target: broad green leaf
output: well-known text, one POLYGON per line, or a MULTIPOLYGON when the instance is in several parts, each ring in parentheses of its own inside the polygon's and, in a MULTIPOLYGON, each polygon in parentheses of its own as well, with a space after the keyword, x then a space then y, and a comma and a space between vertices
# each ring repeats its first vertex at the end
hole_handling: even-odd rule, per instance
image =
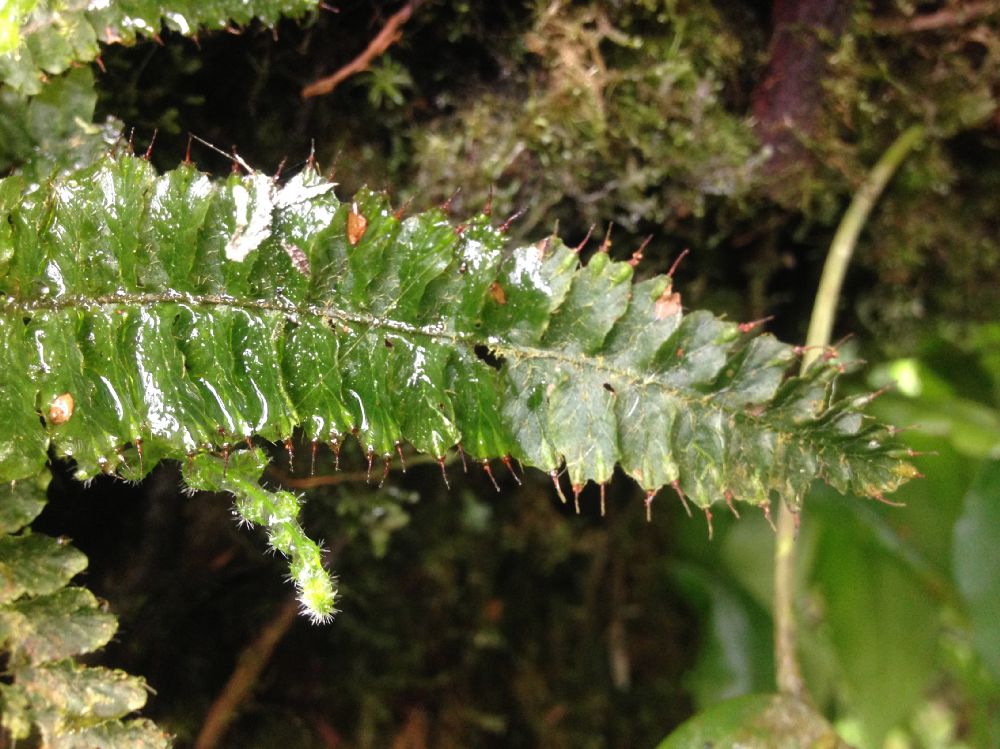
POLYGON ((20 42, 20 28, 25 18, 37 4, 37 0, 6 0, 0 8, 0 54, 8 54, 15 50, 20 42))
POLYGON ((701 640, 696 661, 685 682, 697 705, 706 706, 766 688, 773 683, 772 625, 768 613, 730 582, 709 570, 691 565, 674 565, 672 571, 688 602, 697 607, 701 615, 701 640))
POLYGON ((316 3, 309 0, 256 0, 252 3, 233 0, 206 2, 199 0, 175 0, 166 7, 152 0, 92 0, 88 2, 73 0, 17 0, 13 3, 5 2, 0 10, 0 82, 31 95, 40 93, 46 75, 60 74, 74 63, 93 61, 99 54, 99 43, 133 43, 138 36, 155 37, 164 27, 188 36, 196 35, 202 30, 218 30, 232 25, 243 26, 256 17, 269 26, 275 25, 281 16, 302 16, 315 9, 316 3))
POLYGON ((68 657, 90 652, 104 645, 117 629, 114 617, 102 610, 95 598, 85 589, 65 587, 69 580, 87 566, 86 557, 63 539, 55 539, 20 529, 40 512, 45 503, 44 493, 48 475, 16 483, 0 496, 0 614, 0 646, 5 654, 5 681, 0 687, 0 720, 12 739, 28 739, 35 730, 43 746, 116 747, 166 747, 169 739, 148 721, 121 722, 121 718, 145 705, 147 690, 144 682, 120 671, 87 667, 74 663, 68 657))
POLYGON ((938 623, 938 604, 907 560, 900 560, 871 529, 852 515, 818 502, 814 507, 824 509, 826 516, 820 532, 813 575, 814 585, 821 596, 825 622, 841 671, 844 695, 851 712, 862 724, 866 747, 880 747, 885 734, 907 716, 923 694, 934 671, 938 623))
POLYGON ((1000 461, 995 460, 985 463, 964 499, 963 512, 954 529, 953 563, 954 577, 961 595, 966 605, 972 629, 972 641, 983 662, 996 678, 1000 679, 1000 557, 996 536, 1000 523, 1000 461))
MULTIPOLYGON (((454 229, 437 210, 401 220, 381 196, 362 190, 350 204, 338 202, 330 183, 308 171, 282 185, 259 173, 214 182, 188 165, 159 177, 142 158, 111 158, 22 194, 0 181, 7 260, 0 276, 3 386, 0 390, 0 481, 36 475, 46 462, 48 448, 75 460, 81 480, 105 471, 139 479, 159 460, 212 453, 233 460, 249 437, 285 442, 300 425, 307 440, 338 443, 353 433, 373 460, 390 461, 403 441, 439 459, 459 446, 476 459, 514 458, 553 474, 564 468, 573 487, 609 480, 617 464, 651 495, 670 483, 705 510, 728 496, 760 507, 780 496, 795 506, 816 477, 841 490, 874 497, 891 491, 914 474, 890 430, 863 416, 864 399, 834 399, 837 362, 821 361, 801 377, 794 376, 797 349, 701 311, 684 314, 667 277, 632 284, 632 267, 599 253, 585 265, 556 238, 512 249, 482 215, 454 229)), ((191 479, 211 489, 254 493, 261 502, 288 504, 282 494, 264 495, 244 468, 227 476, 223 459, 196 463, 191 479)), ((304 543, 291 524, 280 531, 253 502, 238 505, 270 529, 273 544, 295 560, 304 543)), ((315 591, 329 605, 331 589, 315 591)))
POLYGON ((811 708, 791 698, 777 695, 750 695, 719 704, 694 716, 658 745, 657 749, 769 749, 851 749, 837 735, 831 726, 811 708))

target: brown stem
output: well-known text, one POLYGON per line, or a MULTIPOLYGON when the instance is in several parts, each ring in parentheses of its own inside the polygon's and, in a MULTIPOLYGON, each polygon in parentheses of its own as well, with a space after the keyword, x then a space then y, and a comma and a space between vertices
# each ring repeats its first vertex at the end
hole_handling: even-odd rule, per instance
POLYGON ((210 708, 194 745, 194 749, 213 749, 218 746, 235 716, 238 708, 252 691, 275 648, 287 632, 297 615, 298 602, 290 599, 279 610, 250 645, 244 649, 230 678, 210 708))
POLYGON ((874 27, 877 32, 885 34, 911 33, 936 30, 963 25, 1000 12, 1000 3, 993 1, 967 2, 961 3, 954 7, 948 7, 932 13, 915 16, 911 18, 885 20, 876 22, 874 27))
POLYGON ((387 21, 385 25, 371 41, 362 53, 332 74, 314 81, 303 89, 301 95, 303 99, 329 94, 342 82, 351 76, 368 69, 372 62, 402 37, 401 26, 406 23, 422 0, 411 0, 392 15, 387 21))

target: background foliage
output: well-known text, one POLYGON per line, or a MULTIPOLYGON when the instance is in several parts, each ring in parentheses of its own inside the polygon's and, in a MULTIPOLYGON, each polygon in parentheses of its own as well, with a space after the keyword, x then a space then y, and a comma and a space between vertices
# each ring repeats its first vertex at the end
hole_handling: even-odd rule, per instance
MULTIPOLYGON (((786 339, 801 340, 819 264, 840 213, 865 171, 905 125, 924 122, 933 135, 904 166, 867 226, 847 288, 838 330, 856 332, 843 353, 869 360, 869 384, 900 383, 874 405, 889 422, 920 427, 903 435, 912 448, 936 452, 916 461, 926 477, 901 491, 906 509, 892 509, 816 492, 808 498, 800 537, 802 650, 812 697, 851 743, 867 747, 972 747, 1000 745, 1000 647, 993 627, 1000 569, 995 548, 1000 427, 1000 344, 995 199, 998 180, 997 11, 925 30, 913 21, 956 8, 951 2, 851 4, 844 32, 827 41, 819 123, 803 140, 810 155, 786 173, 774 174, 749 116, 766 61, 772 20, 762 3, 644 0, 636 2, 510 4, 426 2, 379 65, 320 100, 300 101, 299 88, 359 52, 395 4, 344 3, 303 23, 188 39, 162 30, 161 41, 101 49, 102 65, 52 76, 37 98, 0 88, 2 166, 41 181, 60 161, 60 144, 73 137, 101 152, 120 118, 145 144, 159 128, 153 162, 170 169, 183 157, 189 129, 267 171, 304 161, 313 140, 323 169, 335 169, 345 195, 364 182, 389 185, 419 208, 442 202, 461 186, 452 209, 464 216, 483 205, 491 187, 496 214, 531 209, 511 230, 537 236, 557 220, 569 242, 614 220, 612 253, 624 259, 652 232, 640 273, 662 272, 684 245, 696 250, 676 276, 686 303, 744 319, 776 314, 772 327, 786 339)), ((337 475, 324 454, 319 472, 342 479, 315 490, 305 523, 327 543, 343 583, 343 611, 332 628, 293 624, 226 740, 233 746, 388 746, 650 746, 694 711, 728 697, 770 689, 770 531, 763 517, 718 518, 712 544, 679 507, 662 503, 646 527, 640 499, 626 483, 611 486, 607 519, 597 518, 597 494, 585 494, 580 518, 561 506, 546 483, 500 475, 501 496, 475 471, 461 488, 444 492, 436 465, 412 468, 380 489, 347 478, 364 472, 364 456, 347 450, 337 475)), ((136 492, 102 479, 85 490, 59 474, 35 531, 69 535, 92 560, 84 581, 118 612, 125 635, 101 652, 102 663, 144 675, 158 691, 144 713, 190 742, 237 657, 286 597, 278 561, 260 557, 258 542, 234 530, 227 498, 178 495, 176 469, 165 465, 136 492)), ((196 146, 198 165, 226 174, 228 162, 196 146)), ((272 478, 294 488, 295 476, 284 465, 272 478)))

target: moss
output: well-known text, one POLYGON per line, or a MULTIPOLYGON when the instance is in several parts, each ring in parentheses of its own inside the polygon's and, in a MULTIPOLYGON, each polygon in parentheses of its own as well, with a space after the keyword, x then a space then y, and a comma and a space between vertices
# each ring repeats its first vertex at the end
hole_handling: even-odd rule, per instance
POLYGON ((550 226, 554 220, 604 224, 612 221, 634 231, 644 222, 669 223, 706 213, 706 201, 714 195, 737 201, 746 196, 762 158, 745 117, 728 106, 725 81, 738 77, 746 55, 741 40, 709 2, 654 2, 580 5, 558 0, 539 7, 533 26, 512 58, 517 72, 500 87, 467 98, 451 116, 416 134, 416 176, 412 193, 428 201, 443 200, 459 185, 463 188, 456 209, 469 211, 484 203, 493 187, 495 209, 507 214, 524 205, 529 211, 516 230, 528 235, 550 226))

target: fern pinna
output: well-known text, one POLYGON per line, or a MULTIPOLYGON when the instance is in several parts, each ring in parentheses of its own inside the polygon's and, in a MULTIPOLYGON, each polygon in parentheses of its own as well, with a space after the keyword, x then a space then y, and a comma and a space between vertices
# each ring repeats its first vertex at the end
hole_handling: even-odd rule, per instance
POLYGON ((823 360, 800 377, 789 374, 801 351, 705 312, 685 313, 667 275, 633 283, 633 266, 598 252, 583 266, 576 252, 554 238, 511 249, 485 214, 455 227, 439 209, 403 219, 377 194, 362 192, 350 203, 339 202, 330 183, 308 169, 283 184, 259 172, 215 182, 189 164, 159 177, 144 159, 122 155, 28 191, 16 176, 0 183, 0 283, 2 290, 0 365, 0 480, 17 481, 43 473, 50 449, 74 460, 81 480, 104 472, 138 480, 161 459, 180 460, 191 488, 232 491, 242 517, 267 527, 272 545, 288 556, 304 610, 321 620, 333 611, 334 587, 321 565, 319 549, 298 526, 298 497, 258 486, 264 460, 252 447, 253 438, 283 443, 300 427, 307 441, 337 445, 353 435, 375 461, 390 461, 403 441, 442 460, 455 448, 478 460, 514 459, 567 479, 576 494, 587 482, 608 483, 617 465, 647 491, 647 502, 667 484, 700 508, 735 499, 766 508, 774 495, 796 504, 817 476, 839 489, 875 497, 913 475, 889 429, 869 421, 859 412, 866 399, 832 399, 837 363, 823 360))

